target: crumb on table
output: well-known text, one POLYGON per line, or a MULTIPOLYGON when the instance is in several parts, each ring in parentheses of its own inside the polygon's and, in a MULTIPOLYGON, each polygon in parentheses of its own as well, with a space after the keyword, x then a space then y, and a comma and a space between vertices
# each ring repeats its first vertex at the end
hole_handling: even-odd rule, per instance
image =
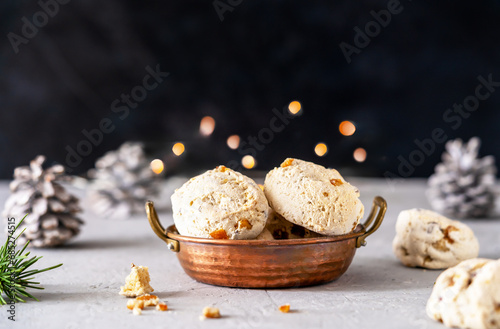
POLYGON ((168 306, 163 302, 159 302, 156 306, 156 309, 159 311, 166 311, 168 310, 168 306))
POLYGON ((133 310, 134 308, 138 308, 143 309, 144 307, 144 303, 143 301, 139 301, 135 299, 133 300, 129 300, 127 303, 127 307, 129 310, 133 310))
POLYGON ((221 317, 219 309, 214 307, 205 307, 203 310, 203 316, 206 318, 219 318, 221 317))
POLYGON ((148 267, 144 266, 137 266, 132 263, 131 270, 130 274, 126 278, 125 286, 122 286, 121 289, 120 294, 127 297, 135 297, 143 295, 155 290, 149 285, 150 279, 149 273, 148 271, 148 267))
POLYGON ((281 311, 283 313, 288 313, 290 310, 290 304, 284 304, 286 305, 282 305, 279 307, 279 311, 281 311))
POLYGON ((155 306, 158 304, 159 300, 159 298, 155 295, 146 294, 136 298, 137 301, 142 301, 144 302, 144 306, 155 306))

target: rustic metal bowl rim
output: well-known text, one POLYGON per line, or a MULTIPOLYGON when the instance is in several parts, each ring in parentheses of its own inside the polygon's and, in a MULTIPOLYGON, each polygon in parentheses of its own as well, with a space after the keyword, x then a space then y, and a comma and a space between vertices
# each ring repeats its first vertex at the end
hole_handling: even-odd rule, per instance
POLYGON ((168 238, 182 242, 186 242, 202 244, 209 244, 233 246, 237 247, 238 246, 244 247, 245 246, 280 246, 301 245, 337 242, 357 238, 366 233, 366 230, 363 224, 358 224, 354 231, 344 235, 326 236, 310 238, 287 239, 273 240, 240 240, 220 239, 202 238, 182 235, 178 233, 175 225, 170 225, 166 230, 168 238))

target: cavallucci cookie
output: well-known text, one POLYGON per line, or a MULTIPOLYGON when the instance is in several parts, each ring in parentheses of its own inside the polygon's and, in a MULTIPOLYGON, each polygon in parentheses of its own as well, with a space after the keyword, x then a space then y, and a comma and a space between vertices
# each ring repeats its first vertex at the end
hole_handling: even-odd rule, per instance
POLYGON ((292 239, 307 238, 320 237, 321 235, 317 233, 300 226, 288 221, 271 209, 269 212, 269 216, 265 228, 265 230, 269 232, 273 238, 277 240, 284 239, 292 239))
POLYGON ((266 176, 264 187, 264 191, 271 207, 288 221, 323 235, 336 235, 345 234, 353 231, 363 216, 364 208, 359 198, 359 191, 343 179, 339 172, 333 169, 328 169, 316 164, 297 159, 287 158, 280 167, 272 169, 266 176))
POLYGON ((189 236, 220 239, 254 239, 263 231, 268 215, 268 203, 262 190, 253 180, 237 172, 223 166, 219 166, 214 169, 192 178, 176 191, 171 197, 174 221, 177 229, 180 234, 189 236))
POLYGON ((405 265, 411 267, 422 267, 432 269, 443 269, 456 265, 464 260, 477 257, 479 252, 479 244, 472 230, 466 225, 460 222, 449 219, 433 211, 422 209, 409 209, 401 212, 398 217, 396 225, 396 236, 393 242, 393 250, 398 259, 405 265))
POLYGON ((269 241, 275 240, 271 232, 266 228, 264 228, 264 229, 256 238, 256 240, 260 240, 269 241))
POLYGON ((435 284, 431 295, 427 303, 426 310, 429 317, 441 322, 449 327, 455 327, 477 329, 487 329, 500 328, 500 260, 476 259, 465 260, 458 265, 448 269, 439 276, 435 284))

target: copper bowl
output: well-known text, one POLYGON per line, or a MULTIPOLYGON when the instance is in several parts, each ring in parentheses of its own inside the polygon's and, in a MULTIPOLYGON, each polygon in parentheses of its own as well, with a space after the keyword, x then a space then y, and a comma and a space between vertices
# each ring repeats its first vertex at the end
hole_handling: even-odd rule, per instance
POLYGON ((146 210, 151 227, 158 236, 167 243, 168 248, 177 253, 181 265, 186 273, 196 281, 219 286, 249 288, 277 288, 307 286, 325 283, 339 278, 348 268, 354 256, 356 248, 366 245, 366 238, 377 230, 381 224, 387 208, 386 201, 378 195, 374 200, 372 209, 365 223, 359 224, 353 232, 344 235, 315 238, 292 239, 268 241, 258 240, 227 240, 200 238, 180 235, 173 224, 165 230, 159 220, 152 201, 146 202, 146 210))

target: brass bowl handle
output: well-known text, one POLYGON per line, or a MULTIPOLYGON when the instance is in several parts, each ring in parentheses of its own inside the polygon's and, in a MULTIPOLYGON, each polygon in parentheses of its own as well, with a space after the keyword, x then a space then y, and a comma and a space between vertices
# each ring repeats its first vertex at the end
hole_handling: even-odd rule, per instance
POLYGON ((364 234, 358 237, 356 241, 356 248, 367 245, 365 239, 370 235, 374 233, 380 226, 382 222, 386 212, 387 208, 387 202, 381 196, 376 196, 373 201, 372 209, 367 219, 363 225, 365 230, 367 230, 364 234), (375 224, 368 229, 368 226, 372 224, 373 220, 375 224))
POLYGON ((167 236, 165 228, 161 224, 160 222, 152 201, 147 201, 145 206, 148 219, 151 226, 153 230, 159 238, 166 242, 169 249, 175 252, 179 252, 179 243, 177 240, 171 239, 167 236))

